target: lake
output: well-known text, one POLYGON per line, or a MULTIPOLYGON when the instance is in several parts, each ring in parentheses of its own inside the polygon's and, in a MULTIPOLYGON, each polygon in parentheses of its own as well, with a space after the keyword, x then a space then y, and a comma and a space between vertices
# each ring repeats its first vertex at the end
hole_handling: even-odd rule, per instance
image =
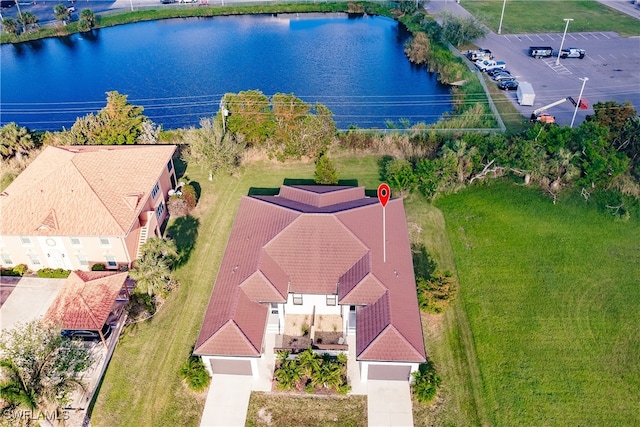
POLYGON ((100 110, 106 103, 105 92, 114 90, 128 95, 130 103, 143 106, 145 115, 167 129, 196 126, 201 118, 213 116, 218 110, 221 96, 246 90, 259 90, 268 96, 278 93, 292 93, 311 105, 319 101, 330 109, 339 128, 385 128, 387 120, 433 123, 444 113, 452 110, 450 90, 423 67, 412 65, 403 53, 403 45, 410 35, 402 25, 389 18, 368 16, 351 17, 344 14, 281 14, 202 18, 175 19, 138 23, 102 29, 89 33, 0 47, 0 125, 13 121, 30 129, 53 130, 70 127, 77 117, 100 110))

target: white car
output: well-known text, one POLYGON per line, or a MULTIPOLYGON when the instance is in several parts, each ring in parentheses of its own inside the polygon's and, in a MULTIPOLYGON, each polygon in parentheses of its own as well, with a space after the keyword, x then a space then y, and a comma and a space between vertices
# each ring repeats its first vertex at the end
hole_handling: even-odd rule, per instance
POLYGON ((483 71, 490 69, 499 68, 503 69, 506 68, 506 63, 503 61, 485 60, 483 61, 476 61, 475 64, 477 68, 483 71))
POLYGON ((560 57, 563 58, 576 58, 583 59, 587 52, 583 49, 577 48, 564 48, 560 53, 560 57))

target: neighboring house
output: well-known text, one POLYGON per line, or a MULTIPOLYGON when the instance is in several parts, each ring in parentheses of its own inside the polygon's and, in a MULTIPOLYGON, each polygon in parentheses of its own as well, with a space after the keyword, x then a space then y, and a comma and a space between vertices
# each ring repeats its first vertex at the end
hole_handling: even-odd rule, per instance
POLYGON ((278 196, 247 196, 242 199, 231 233, 201 330, 193 353, 201 356, 210 372, 259 376, 259 359, 264 356, 265 333, 276 333, 276 349, 288 349, 295 352, 311 345, 320 351, 354 351, 360 367, 361 379, 407 379, 426 358, 409 240, 402 199, 391 199, 386 206, 386 233, 383 229, 383 209, 376 198, 365 197, 364 187, 324 186, 283 186, 278 196), (345 336, 355 333, 356 348, 347 348, 345 336), (386 234, 386 249, 382 243, 386 234))
POLYGON ((151 236, 160 236, 160 228, 167 217, 166 203, 168 191, 176 187, 176 177, 172 159, 176 146, 143 145, 139 146, 81 146, 47 147, 0 195, 0 261, 3 268, 25 263, 32 271, 47 267, 74 270, 89 270, 93 264, 104 264, 109 269, 117 269, 123 266, 130 267, 133 260, 137 258, 140 246, 151 236))
POLYGON ((98 333, 105 346, 106 344, 103 327, 117 320, 123 306, 128 299, 129 289, 133 289, 134 285, 128 277, 128 272, 109 272, 103 271, 97 272, 73 271, 69 276, 42 320, 63 330, 78 331, 93 331, 98 333))

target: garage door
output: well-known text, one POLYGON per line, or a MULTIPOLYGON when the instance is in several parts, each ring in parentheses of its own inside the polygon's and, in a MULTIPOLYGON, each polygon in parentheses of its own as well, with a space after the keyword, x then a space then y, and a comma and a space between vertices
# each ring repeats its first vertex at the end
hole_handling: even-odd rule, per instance
POLYGON ((396 365, 369 365, 368 370, 368 380, 389 380, 408 381, 410 374, 411 368, 410 366, 396 365))
POLYGON ((211 359, 211 364, 214 374, 221 374, 244 375, 252 375, 251 364, 249 360, 218 359, 211 359))

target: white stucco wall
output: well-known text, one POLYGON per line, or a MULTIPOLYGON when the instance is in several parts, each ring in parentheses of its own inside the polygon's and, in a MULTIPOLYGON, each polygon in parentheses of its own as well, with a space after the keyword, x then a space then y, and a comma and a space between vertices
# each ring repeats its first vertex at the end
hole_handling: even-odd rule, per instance
POLYGON ((318 315, 341 315, 341 309, 339 305, 329 306, 327 304, 327 295, 302 294, 303 304, 301 305, 297 305, 293 304, 293 298, 294 294, 290 292, 285 308, 286 314, 311 314, 315 305, 315 313, 318 315))

